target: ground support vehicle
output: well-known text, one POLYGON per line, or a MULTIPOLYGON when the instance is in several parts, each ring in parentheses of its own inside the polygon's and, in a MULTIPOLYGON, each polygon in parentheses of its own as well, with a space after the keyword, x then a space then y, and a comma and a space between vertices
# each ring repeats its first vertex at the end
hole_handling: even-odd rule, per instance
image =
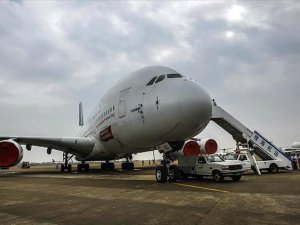
POLYGON ((240 181, 241 177, 244 172, 244 169, 241 162, 237 162, 226 161, 216 155, 201 155, 199 156, 186 156, 178 157, 178 169, 181 174, 180 174, 183 178, 187 178, 189 176, 193 176, 201 178, 205 176, 212 176, 215 182, 223 182, 225 177, 231 177, 235 181, 240 181))
MULTIPOLYGON (((258 167, 260 171, 265 170, 266 170, 270 173, 277 173, 279 169, 288 169, 283 161, 279 160, 256 160, 257 167, 258 167)), ((237 160, 241 162, 242 163, 245 170, 252 170, 257 173, 255 166, 249 155, 249 153, 240 153, 238 154, 230 154, 226 156, 226 160, 224 160, 228 162, 231 161, 235 161, 237 160)))

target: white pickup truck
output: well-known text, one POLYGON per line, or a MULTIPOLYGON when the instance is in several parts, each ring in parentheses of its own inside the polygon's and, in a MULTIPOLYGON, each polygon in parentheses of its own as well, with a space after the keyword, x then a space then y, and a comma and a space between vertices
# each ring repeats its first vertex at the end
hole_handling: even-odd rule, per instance
MULTIPOLYGON (((270 173, 277 173, 279 169, 280 168, 285 169, 285 164, 280 160, 270 160, 262 161, 256 160, 258 167, 262 172, 262 170, 266 170, 270 173)), ((245 170, 250 170, 252 169, 255 173, 256 171, 254 165, 252 165, 251 161, 247 153, 242 153, 238 154, 230 154, 225 157, 225 161, 229 162, 234 160, 234 161, 238 160, 242 163, 245 170)))
MULTIPOLYGON (((231 177, 235 181, 239 181, 244 171, 243 167, 241 162, 235 161, 236 162, 226 161, 216 155, 202 155, 200 156, 186 156, 178 157, 178 168, 181 172, 181 176, 185 178, 189 176, 203 177, 206 176, 212 176, 216 182, 223 182, 224 177, 231 177)), ((169 170, 172 171, 172 165, 169 170)))

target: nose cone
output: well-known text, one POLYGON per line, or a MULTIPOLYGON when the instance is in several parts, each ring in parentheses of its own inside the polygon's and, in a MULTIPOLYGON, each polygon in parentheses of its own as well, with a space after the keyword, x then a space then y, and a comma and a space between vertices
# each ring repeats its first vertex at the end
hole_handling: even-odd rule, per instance
POLYGON ((193 81, 187 80, 180 94, 180 101, 181 121, 184 125, 199 131, 203 130, 208 123, 211 118, 212 112, 212 102, 210 97, 208 93, 197 83, 193 81))

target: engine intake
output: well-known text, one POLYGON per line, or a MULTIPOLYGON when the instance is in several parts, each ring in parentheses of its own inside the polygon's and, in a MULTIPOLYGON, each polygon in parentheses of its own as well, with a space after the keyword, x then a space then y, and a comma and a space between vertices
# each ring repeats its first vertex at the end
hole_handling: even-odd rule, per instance
POLYGON ((191 140, 186 141, 184 145, 182 150, 179 151, 174 153, 174 155, 181 156, 198 156, 201 154, 213 154, 217 151, 218 147, 217 142, 213 139, 208 138, 204 138, 199 141, 191 140))
POLYGON ((11 167, 17 164, 22 160, 23 156, 23 150, 21 146, 16 142, 11 140, 7 140, 3 141, 0 141, 0 168, 4 168, 11 167))

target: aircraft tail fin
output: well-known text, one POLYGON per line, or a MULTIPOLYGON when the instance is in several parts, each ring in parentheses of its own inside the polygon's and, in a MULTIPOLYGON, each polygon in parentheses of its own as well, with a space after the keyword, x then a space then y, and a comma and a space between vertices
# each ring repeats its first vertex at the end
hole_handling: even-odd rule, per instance
POLYGON ((83 115, 83 111, 82 102, 80 102, 79 105, 79 126, 83 126, 84 124, 83 115))

